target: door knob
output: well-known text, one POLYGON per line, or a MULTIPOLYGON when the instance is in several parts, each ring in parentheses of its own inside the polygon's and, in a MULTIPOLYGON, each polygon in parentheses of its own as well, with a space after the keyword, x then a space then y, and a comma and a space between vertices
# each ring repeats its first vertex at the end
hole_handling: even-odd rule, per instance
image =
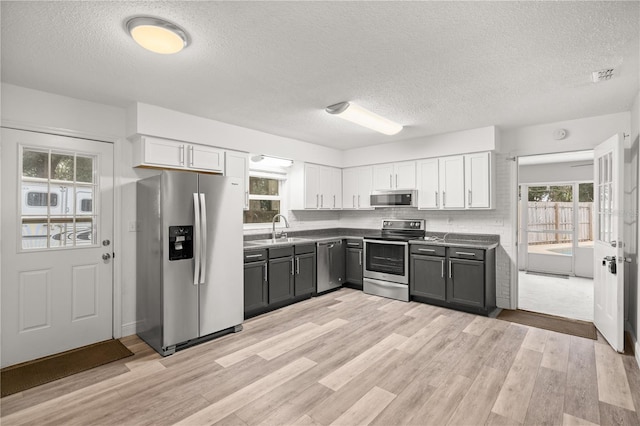
POLYGON ((102 245, 105 246, 109 246, 110 244, 110 240, 108 239, 106 239, 102 241, 102 245))
POLYGON ((102 255, 102 259, 106 261, 110 259, 111 258, 111 254, 107 253, 105 253, 102 255))

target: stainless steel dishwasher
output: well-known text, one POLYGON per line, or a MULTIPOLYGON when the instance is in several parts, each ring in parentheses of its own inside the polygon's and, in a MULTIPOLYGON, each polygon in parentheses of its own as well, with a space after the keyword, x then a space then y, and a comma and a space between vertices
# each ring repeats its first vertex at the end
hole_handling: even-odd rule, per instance
POLYGON ((322 293, 337 288, 341 287, 345 276, 345 258, 344 245, 342 240, 331 240, 333 241, 317 242, 317 293, 322 293))

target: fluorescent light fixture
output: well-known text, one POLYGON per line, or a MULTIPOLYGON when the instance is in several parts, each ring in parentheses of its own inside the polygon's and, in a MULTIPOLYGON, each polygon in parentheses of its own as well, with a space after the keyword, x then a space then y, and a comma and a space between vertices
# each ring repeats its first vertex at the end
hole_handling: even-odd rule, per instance
POLYGON ((129 19, 126 23, 126 27, 132 38, 142 47, 153 52, 161 54, 173 54, 179 52, 188 45, 190 41, 186 31, 173 23, 154 17, 139 16, 129 19))
POLYGON ((336 115, 339 117, 375 131, 388 135, 395 135, 403 129, 403 126, 390 120, 380 116, 352 102, 343 102, 326 107, 325 112, 336 115))
POLYGON ((594 154, 592 150, 586 151, 563 152, 559 153, 545 154, 518 157, 518 165, 531 165, 555 163, 575 162, 582 161, 589 161, 593 162, 594 154))
POLYGON ((281 158, 268 156, 264 155, 256 155, 251 157, 251 161, 255 163, 259 163, 259 165, 267 167, 273 167, 284 168, 292 166, 293 161, 289 159, 285 159, 281 158))

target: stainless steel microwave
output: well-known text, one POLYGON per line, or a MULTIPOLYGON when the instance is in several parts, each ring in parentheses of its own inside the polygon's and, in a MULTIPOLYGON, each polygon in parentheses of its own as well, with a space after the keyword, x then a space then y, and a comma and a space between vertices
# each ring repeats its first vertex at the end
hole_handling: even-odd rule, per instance
POLYGON ((417 190, 385 190, 383 191, 373 191, 370 196, 370 203, 371 207, 417 207, 417 190))

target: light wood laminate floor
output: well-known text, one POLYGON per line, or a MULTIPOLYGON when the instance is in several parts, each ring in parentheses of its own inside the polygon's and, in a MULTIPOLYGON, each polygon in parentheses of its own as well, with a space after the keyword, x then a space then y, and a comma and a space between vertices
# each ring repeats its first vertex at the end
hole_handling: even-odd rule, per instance
POLYGON ((594 341, 422 304, 395 301, 344 289, 246 321, 244 330, 162 358, 134 335, 122 340, 136 356, 1 399, 1 425, 37 424, 162 425, 285 425, 392 425, 401 424, 424 425, 541 424, 564 425, 640 425, 640 372, 633 356, 616 354, 604 341, 594 341))

